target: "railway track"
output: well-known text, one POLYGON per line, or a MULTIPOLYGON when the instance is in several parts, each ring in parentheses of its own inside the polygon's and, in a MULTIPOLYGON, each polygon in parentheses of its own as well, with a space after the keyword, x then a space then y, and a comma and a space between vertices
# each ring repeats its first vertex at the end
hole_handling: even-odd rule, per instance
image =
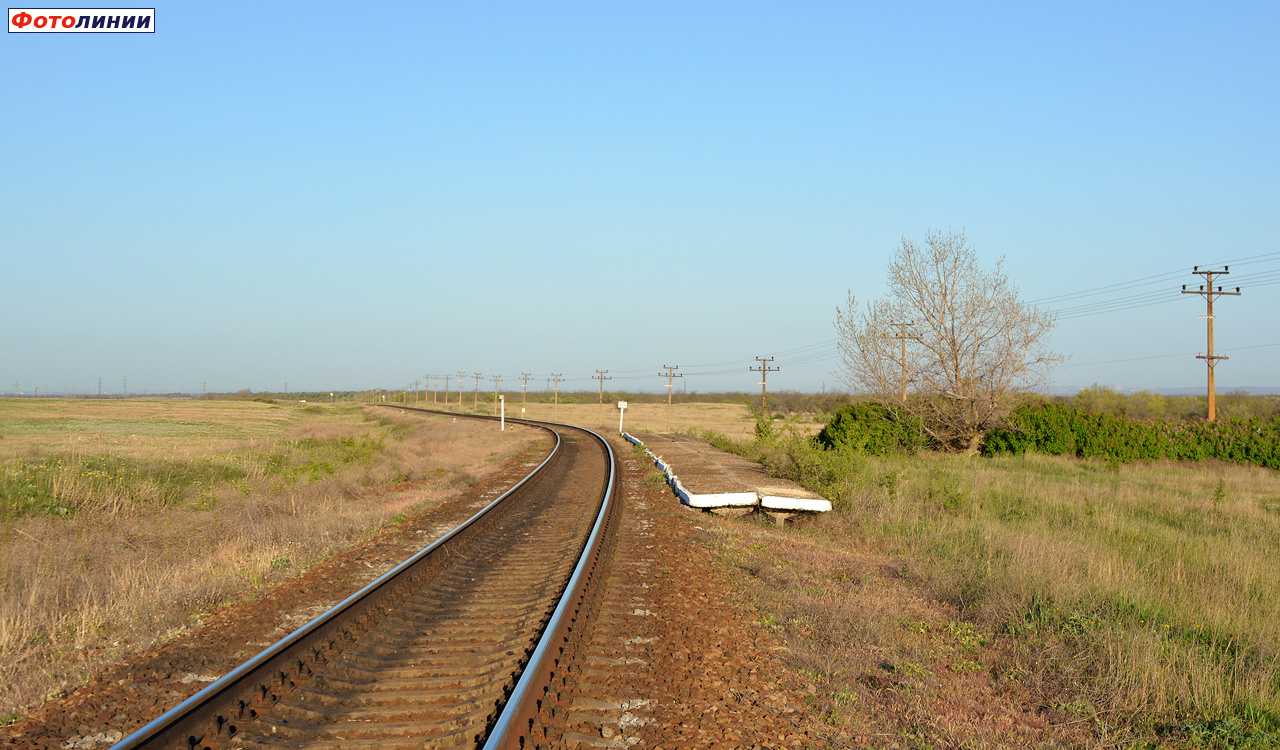
POLYGON ((581 428, 525 422, 552 431, 556 441, 551 454, 519 483, 460 526, 336 606, 118 743, 112 750, 143 748, 312 748, 533 747, 555 738, 565 721, 562 702, 574 686, 585 621, 600 601, 599 585, 612 547, 616 462, 611 448, 601 436, 581 428))

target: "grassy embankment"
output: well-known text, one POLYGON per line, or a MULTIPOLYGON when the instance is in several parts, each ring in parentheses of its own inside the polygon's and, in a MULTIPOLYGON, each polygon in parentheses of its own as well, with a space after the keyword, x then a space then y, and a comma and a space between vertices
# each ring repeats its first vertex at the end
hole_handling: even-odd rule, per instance
MULTIPOLYGON (((842 571, 821 568, 851 551, 880 556, 951 608, 957 621, 927 624, 899 614, 896 638, 880 633, 872 638, 909 693, 936 691, 942 676, 920 667, 912 631, 975 628, 976 637, 934 636, 944 654, 941 671, 986 671, 998 690, 1061 723, 1085 723, 1098 746, 1280 747, 1280 591, 1275 566, 1280 557, 1280 474, 1270 470, 1215 462, 1131 464, 1041 456, 970 458, 929 453, 878 458, 823 450, 796 434, 739 442, 711 435, 717 446, 745 455, 833 500, 838 510, 805 529, 806 543, 775 540, 775 550, 747 555, 769 591, 770 621, 803 642, 808 665, 825 680, 831 725, 854 720, 856 696, 883 675, 876 663, 842 664, 831 656, 868 627, 847 617, 851 591, 842 571)), ((911 721, 936 724, 906 745, 924 747, 949 738, 924 709, 911 721)), ((884 614, 861 612, 862 621, 884 614)))
POLYGON ((0 400, 0 719, 12 721, 32 702, 70 688, 103 663, 115 661, 181 631, 212 608, 295 573, 383 525, 474 483, 479 476, 529 443, 531 432, 498 434, 475 423, 374 412, 352 404, 310 405, 239 402, 0 400), (414 495, 368 491, 413 480, 414 495))

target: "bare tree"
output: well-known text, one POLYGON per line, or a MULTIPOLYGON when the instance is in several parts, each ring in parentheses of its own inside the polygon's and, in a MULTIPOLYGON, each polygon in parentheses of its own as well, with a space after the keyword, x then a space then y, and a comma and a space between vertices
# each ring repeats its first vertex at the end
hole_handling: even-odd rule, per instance
POLYGON ((1055 324, 1055 316, 1019 300, 1016 287, 1003 272, 1003 258, 990 270, 982 270, 963 233, 930 231, 923 247, 904 237, 888 267, 889 295, 858 311, 851 293, 845 308, 837 308, 841 380, 852 392, 872 394, 920 419, 931 438, 943 449, 975 453, 986 430, 996 426, 1012 407, 1013 397, 1045 382, 1053 367, 1065 359, 1048 348, 1046 339, 1055 324))

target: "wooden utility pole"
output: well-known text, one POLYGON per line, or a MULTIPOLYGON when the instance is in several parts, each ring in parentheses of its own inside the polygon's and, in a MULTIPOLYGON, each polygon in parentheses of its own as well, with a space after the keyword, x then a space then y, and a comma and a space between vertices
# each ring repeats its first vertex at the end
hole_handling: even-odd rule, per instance
POLYGON ((523 382, 522 409, 522 416, 524 407, 527 401, 527 385, 528 381, 531 376, 531 373, 522 373, 521 375, 523 382))
POLYGON ((558 409, 558 384, 562 374, 558 373, 552 373, 552 377, 554 378, 553 412, 553 416, 558 409))
POLYGON ((603 382, 606 380, 611 379, 611 377, 606 377, 607 370, 602 371, 600 370, 596 370, 597 375, 592 379, 598 379, 600 383, 599 400, 601 418, 603 419, 603 382))
POLYGON ((472 373, 475 380, 475 389, 473 399, 473 411, 478 411, 478 385, 479 379, 483 376, 479 373, 472 373))
POLYGON ((444 376, 446 380, 445 399, 444 403, 447 405, 448 401, 449 387, 449 382, 451 378, 450 374, 445 374, 444 376))
POLYGON ((459 410, 463 409, 462 408, 463 382, 465 375, 465 371, 461 371, 458 373, 459 393, 459 402, 458 400, 459 410))
MULTIPOLYGON (((683 375, 677 375, 673 373, 679 366, 663 366, 667 371, 665 374, 668 379, 668 399, 667 422, 667 432, 671 433, 671 416, 672 400, 673 378, 678 377, 683 377, 683 375)), ((663 372, 658 374, 662 376, 663 372)))
POLYGON ((906 344, 908 340, 921 341, 920 337, 915 334, 908 334, 906 331, 907 327, 915 325, 913 321, 908 321, 889 324, 899 328, 899 333, 896 335, 886 335, 884 338, 900 340, 901 344, 902 390, 901 397, 904 403, 907 399, 908 371, 906 355, 906 344))
POLYGON ((1208 370, 1207 381, 1208 405, 1207 413, 1208 421, 1212 422, 1216 420, 1215 385, 1215 361, 1229 359, 1225 356, 1216 356, 1214 352, 1214 320, 1213 301, 1216 296, 1240 296, 1240 288, 1236 286, 1235 291, 1223 291, 1221 285, 1214 289, 1213 280, 1215 276, 1227 275, 1229 267, 1225 265, 1222 271, 1207 270, 1202 272, 1195 265, 1193 273, 1204 277, 1206 283, 1193 290, 1188 290, 1186 285, 1182 285, 1182 294, 1199 294, 1205 297, 1207 304, 1207 354, 1196 357, 1206 360, 1208 370))
POLYGON ((501 379, 500 376, 495 375, 491 377, 494 383, 495 405, 495 414, 499 407, 499 402, 498 385, 501 379))
POLYGON ((768 363, 774 361, 773 357, 768 358, 756 357, 755 359, 761 363, 760 367, 752 367, 748 370, 755 372, 761 372, 762 379, 761 383, 762 389, 762 406, 761 413, 765 414, 767 409, 766 394, 767 373, 770 371, 778 371, 780 367, 769 367, 768 363))

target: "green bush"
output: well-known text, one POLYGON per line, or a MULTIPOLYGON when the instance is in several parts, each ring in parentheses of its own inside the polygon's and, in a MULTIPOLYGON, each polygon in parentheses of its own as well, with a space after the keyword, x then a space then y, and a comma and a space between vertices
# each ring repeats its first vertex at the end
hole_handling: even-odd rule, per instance
POLYGON ((907 414, 890 408, 879 402, 861 401, 849 405, 838 411, 829 423, 817 436, 818 443, 827 449, 848 450, 875 455, 886 455, 897 452, 914 452, 927 445, 927 437, 919 420, 907 414))
POLYGON ((1028 451, 1102 458, 1127 462, 1167 459, 1176 460, 1201 460, 1210 458, 1280 469, 1280 418, 1234 418, 1213 422, 1174 420, 1139 420, 1103 413, 1089 413, 1067 405, 1050 403, 1021 406, 1011 414, 1004 427, 992 430, 987 434, 982 450, 985 455, 1022 454, 1028 451))

